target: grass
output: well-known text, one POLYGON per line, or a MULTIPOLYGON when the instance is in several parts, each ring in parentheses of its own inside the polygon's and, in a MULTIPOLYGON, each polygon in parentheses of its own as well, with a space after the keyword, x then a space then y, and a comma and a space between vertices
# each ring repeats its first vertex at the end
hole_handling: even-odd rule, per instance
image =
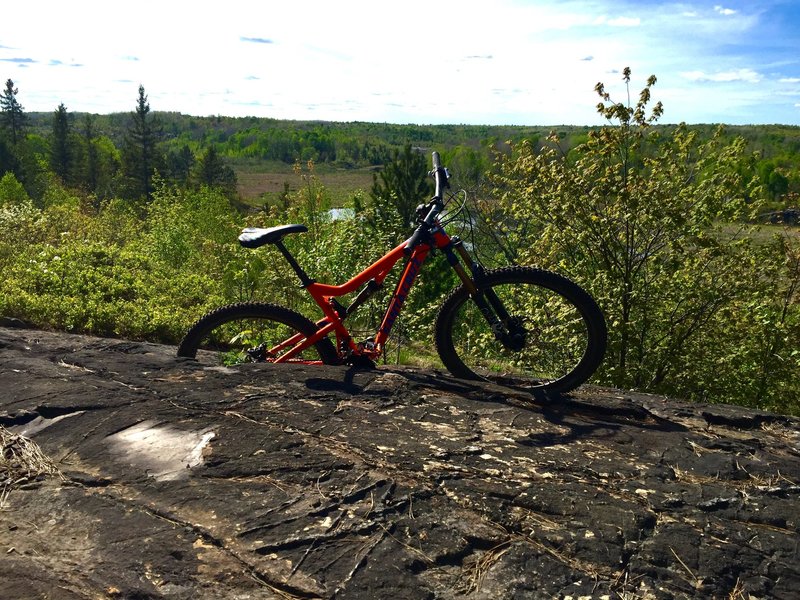
POLYGON ((0 509, 4 509, 10 492, 14 488, 25 483, 36 480, 42 476, 60 476, 60 472, 52 460, 45 455, 36 443, 25 437, 13 433, 4 427, 0 426, 0 509))
POLYGON ((727 225, 723 225, 721 229, 723 234, 732 240, 742 238, 743 236, 748 237, 754 242, 758 244, 767 244, 773 241, 776 236, 786 237, 790 239, 796 239, 800 240, 800 227, 794 226, 787 226, 780 224, 759 224, 755 225, 751 224, 732 223, 727 225))
MULTIPOLYGON (((432 338, 428 346, 419 342, 408 341, 404 339, 398 351, 397 343, 395 339, 390 339, 386 353, 386 364, 397 364, 424 368, 427 369, 444 369, 443 364, 436 353, 432 338)), ((433 331, 431 331, 431 338, 433 335, 433 331)))
MULTIPOLYGON (((287 187, 290 192, 298 191, 304 184, 303 179, 293 171, 292 166, 280 163, 271 163, 258 167, 251 165, 237 165, 235 169, 239 193, 247 204, 258 205, 264 200, 275 200, 287 187)), ((356 190, 368 191, 372 185, 374 169, 370 168, 348 169, 339 169, 315 166, 314 174, 331 195, 335 205, 343 205, 356 190)))

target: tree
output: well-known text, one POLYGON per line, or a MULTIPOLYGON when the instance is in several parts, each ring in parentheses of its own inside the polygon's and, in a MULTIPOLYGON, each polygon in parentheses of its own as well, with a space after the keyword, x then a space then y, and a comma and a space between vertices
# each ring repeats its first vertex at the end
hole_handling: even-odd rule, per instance
POLYGON ((53 127, 50 148, 50 166, 54 173, 65 183, 71 175, 72 159, 72 150, 70 136, 70 127, 69 116, 65 106, 62 102, 54 113, 53 127))
POLYGON ((22 185, 11 172, 6 172, 0 179, 0 207, 17 207, 32 206, 32 203, 27 193, 22 185))
POLYGON ((154 174, 158 171, 162 161, 157 149, 157 144, 160 132, 157 124, 150 115, 150 108, 144 87, 140 84, 136 110, 132 114, 132 121, 127 131, 123 148, 123 170, 128 182, 128 196, 135 198, 143 198, 150 199, 154 190, 153 180, 154 174))
POLYGON ((85 166, 83 172, 83 184, 90 193, 95 193, 97 192, 100 175, 100 165, 98 149, 95 141, 96 136, 94 122, 94 116, 88 113, 84 117, 83 139, 85 148, 85 166))
POLYGON ((477 150, 468 146, 460 145, 452 149, 442 156, 443 163, 447 165, 454 177, 457 178, 459 188, 471 189, 472 190, 477 189, 482 183, 489 168, 488 159, 488 153, 483 150, 477 150))
POLYGON ((197 163, 193 173, 193 178, 198 185, 221 189, 227 197, 231 198, 235 196, 237 180, 235 173, 230 167, 226 165, 220 156, 214 145, 208 147, 197 163))
POLYGON ((0 175, 7 172, 17 173, 19 169, 19 163, 11 145, 2 137, 0 137, 0 175))
POLYGON ((777 169, 774 161, 769 160, 765 160, 758 164, 758 174, 761 181, 770 200, 775 201, 788 192, 789 188, 789 181, 787 177, 777 169))
POLYGON ((2 125, 8 136, 12 146, 16 146, 21 139, 25 118, 23 108, 17 100, 18 89, 14 87, 13 80, 7 79, 5 91, 0 96, 0 109, 2 117, 2 125))
POLYGON ((169 152, 166 157, 166 167, 170 177, 180 185, 186 185, 192 172, 193 167, 196 163, 196 159, 190 148, 187 144, 183 144, 178 151, 173 150, 169 152))
POLYGON ((367 219, 370 226, 374 229, 388 233, 392 242, 399 242, 416 220, 416 209, 419 204, 428 201, 432 193, 432 184, 428 174, 428 168, 426 157, 415 151, 407 143, 401 151, 395 151, 393 158, 373 179, 373 185, 370 192, 371 206, 367 219))
MULTIPOLYGON (((729 363, 739 341, 727 347, 706 343, 724 338, 743 316, 735 311, 740 304, 763 296, 752 276, 754 250, 747 237, 725 228, 725 223, 735 223, 747 208, 745 201, 749 185, 740 175, 745 143, 742 139, 726 141, 721 130, 702 144, 694 133, 682 125, 663 135, 650 127, 664 112, 659 102, 647 113, 655 76, 649 78, 635 105, 613 102, 602 83, 595 86, 601 100, 597 109, 611 124, 590 133, 588 140, 564 157, 555 140, 538 152, 527 142, 515 145, 511 155, 500 157, 495 183, 505 221, 520 262, 535 263, 566 272, 589 288, 601 303, 610 325, 609 353, 603 377, 617 386, 662 391, 705 400, 723 385, 715 376, 722 363, 729 363)), ((626 89, 630 84, 630 69, 623 71, 626 89)))

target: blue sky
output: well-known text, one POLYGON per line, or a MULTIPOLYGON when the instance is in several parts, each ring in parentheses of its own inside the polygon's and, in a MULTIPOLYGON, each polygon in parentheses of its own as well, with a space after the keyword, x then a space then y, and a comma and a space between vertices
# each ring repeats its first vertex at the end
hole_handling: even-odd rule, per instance
POLYGON ((407 123, 533 124, 599 125, 594 85, 601 80, 617 101, 627 100, 620 70, 629 65, 633 71, 633 100, 651 73, 659 78, 653 96, 665 105, 664 123, 800 123, 800 2, 793 0, 674 2, 590 0, 439 0, 368 1, 352 0, 224 0, 142 0, 138 2, 24 0, 7 5, 0 34, 0 79, 13 79, 25 111, 53 111, 62 101, 70 112, 126 112, 134 109, 140 83, 145 87, 152 110, 189 114, 407 123))

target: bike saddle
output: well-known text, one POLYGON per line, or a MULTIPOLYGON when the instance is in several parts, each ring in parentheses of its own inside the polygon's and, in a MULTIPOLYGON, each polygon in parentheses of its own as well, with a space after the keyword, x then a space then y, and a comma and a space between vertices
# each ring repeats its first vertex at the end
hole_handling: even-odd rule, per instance
POLYGON ((266 244, 275 243, 280 241, 285 236, 292 233, 299 233, 308 231, 307 226, 300 224, 290 224, 267 228, 244 228, 238 239, 241 245, 247 248, 257 248, 266 244))

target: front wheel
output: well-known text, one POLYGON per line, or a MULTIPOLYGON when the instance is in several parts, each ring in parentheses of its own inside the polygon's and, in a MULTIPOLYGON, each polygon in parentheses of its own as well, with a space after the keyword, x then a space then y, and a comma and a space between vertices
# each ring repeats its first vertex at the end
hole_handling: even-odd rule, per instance
MULTIPOLYGON (((228 365, 246 362, 274 362, 301 339, 313 335, 317 330, 317 325, 298 313, 277 305, 262 303, 240 303, 222 307, 205 315, 190 328, 178 347, 178 356, 196 358, 199 352, 205 357, 215 362, 228 365)), ((337 364, 338 355, 331 341, 326 337, 292 357, 288 362, 337 364)))
POLYGON ((444 365, 455 376, 466 379, 481 379, 506 384, 515 384, 533 391, 567 392, 585 382, 598 367, 605 353, 607 333, 604 317, 596 303, 588 293, 567 278, 548 271, 525 267, 509 267, 486 272, 480 283, 480 296, 485 301, 476 303, 464 286, 454 289, 442 305, 436 320, 435 333, 437 350, 444 365))

